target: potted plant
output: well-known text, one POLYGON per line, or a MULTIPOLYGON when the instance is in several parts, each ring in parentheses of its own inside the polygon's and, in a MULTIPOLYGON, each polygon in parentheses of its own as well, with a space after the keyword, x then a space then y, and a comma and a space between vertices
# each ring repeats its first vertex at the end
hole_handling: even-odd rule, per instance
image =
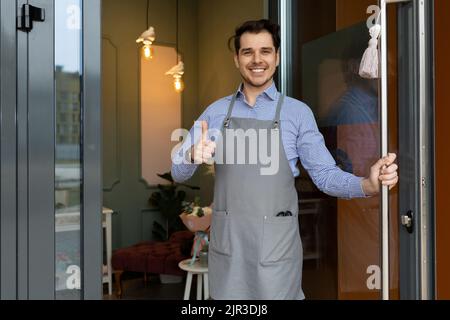
POLYGON ((184 224, 190 231, 195 233, 195 237, 193 243, 191 265, 194 263, 196 259, 200 260, 202 266, 204 267, 205 257, 207 261, 207 254, 209 239, 209 231, 211 223, 212 213, 212 205, 208 207, 200 207, 200 198, 196 197, 195 201, 189 204, 185 207, 184 211, 180 216, 181 220, 184 224))
POLYGON ((183 204, 186 197, 186 192, 182 190, 178 190, 179 187, 184 187, 193 190, 199 190, 199 187, 175 182, 170 172, 162 174, 158 174, 159 177, 169 182, 166 184, 158 184, 158 191, 152 193, 149 199, 149 203, 150 205, 158 208, 161 213, 166 219, 166 227, 155 221, 153 225, 152 233, 155 239, 163 241, 168 240, 173 232, 182 230, 186 230, 184 224, 180 221, 179 216, 183 211, 183 204))

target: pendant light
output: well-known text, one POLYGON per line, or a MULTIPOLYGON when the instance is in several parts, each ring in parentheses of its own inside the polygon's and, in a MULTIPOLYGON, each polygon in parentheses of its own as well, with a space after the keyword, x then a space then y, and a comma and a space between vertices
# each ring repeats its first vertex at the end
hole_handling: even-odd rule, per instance
POLYGON ((167 70, 166 75, 172 75, 174 79, 174 88, 176 92, 181 93, 184 89, 185 87, 183 79, 184 69, 184 64, 182 61, 181 57, 179 55, 179 48, 178 50, 179 42, 179 37, 178 33, 179 33, 178 27, 179 13, 179 2, 180 1, 176 0, 176 48, 177 64, 168 71, 167 70))
POLYGON ((147 9, 146 14, 147 12, 146 19, 147 23, 146 26, 148 29, 142 33, 142 35, 135 41, 138 43, 143 43, 142 52, 143 57, 147 60, 149 60, 153 59, 154 53, 154 51, 152 45, 156 38, 154 27, 150 26, 149 25, 149 19, 148 15, 149 9, 149 1, 151 0, 147 0, 147 9))

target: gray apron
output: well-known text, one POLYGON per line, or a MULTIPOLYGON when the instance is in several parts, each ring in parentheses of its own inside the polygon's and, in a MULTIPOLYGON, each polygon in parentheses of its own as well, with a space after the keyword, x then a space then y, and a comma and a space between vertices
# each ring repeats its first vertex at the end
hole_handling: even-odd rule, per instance
MULTIPOLYGON (((262 166, 258 160, 258 164, 215 164, 215 182, 214 199, 209 256, 209 276, 210 294, 213 300, 297 300, 305 298, 301 287, 303 251, 299 232, 298 213, 298 199, 294 177, 285 153, 281 139, 281 135, 279 131, 279 171, 274 175, 261 175, 260 170, 262 166), (277 217, 278 212, 292 211, 292 216, 277 217)), ((284 96, 280 95, 274 121, 231 117, 236 98, 236 94, 232 100, 222 128, 223 145, 226 141, 226 129, 266 129, 269 136, 279 129, 281 108, 283 104, 284 96)), ((226 160, 226 148, 222 148, 223 156, 226 160)), ((273 151, 269 143, 269 154, 273 151)), ((250 152, 246 143, 246 153, 250 152)))

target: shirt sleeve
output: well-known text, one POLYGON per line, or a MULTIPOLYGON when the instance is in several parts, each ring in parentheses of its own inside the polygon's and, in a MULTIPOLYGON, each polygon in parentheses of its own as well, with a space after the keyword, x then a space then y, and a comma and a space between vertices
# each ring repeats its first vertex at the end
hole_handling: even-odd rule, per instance
POLYGON ((362 186, 362 182, 363 178, 344 171, 336 165, 336 163, 325 144, 323 136, 318 129, 313 113, 309 107, 305 106, 299 117, 299 134, 297 138, 297 147, 298 155, 303 166, 308 172, 315 185, 323 192, 331 196, 345 199, 360 198, 365 198, 366 196, 363 191, 362 186))
POLYGON ((208 108, 206 109, 202 115, 198 119, 190 130, 188 135, 184 137, 182 143, 172 154, 172 166, 171 171, 172 177, 176 183, 180 183, 185 181, 191 178, 194 174, 199 166, 200 165, 191 163, 190 154, 190 150, 193 145, 198 142, 201 137, 201 126, 200 121, 207 121, 209 126, 208 108))

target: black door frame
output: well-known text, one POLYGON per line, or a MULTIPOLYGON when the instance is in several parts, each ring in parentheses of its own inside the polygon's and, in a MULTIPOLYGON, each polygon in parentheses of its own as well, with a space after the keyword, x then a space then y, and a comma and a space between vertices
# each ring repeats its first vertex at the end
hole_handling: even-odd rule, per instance
POLYGON ((399 159, 400 173, 399 192, 400 196, 399 211, 402 216, 409 211, 413 211, 413 232, 409 233, 404 227, 400 225, 400 298, 405 300, 410 299, 435 299, 435 203, 434 194, 435 186, 434 115, 434 0, 422 1, 414 0, 408 3, 399 5, 398 18, 399 75, 398 83, 399 93, 399 159))

